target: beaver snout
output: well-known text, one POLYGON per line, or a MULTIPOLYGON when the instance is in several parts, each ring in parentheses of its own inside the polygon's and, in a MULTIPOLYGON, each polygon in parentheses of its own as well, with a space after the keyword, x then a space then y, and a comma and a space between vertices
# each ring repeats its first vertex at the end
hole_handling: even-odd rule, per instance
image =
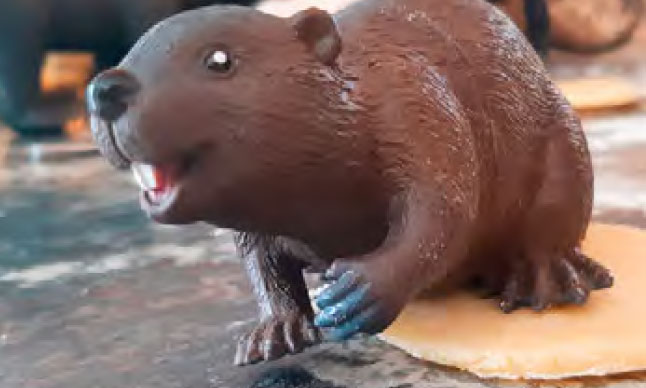
POLYGON ((108 122, 113 122, 126 112, 128 104, 137 93, 139 89, 139 84, 135 77, 126 71, 118 69, 110 69, 99 74, 89 85, 87 91, 87 97, 89 112, 108 122))
POLYGON ((91 118, 92 133, 99 148, 104 156, 116 167, 122 169, 129 167, 130 161, 117 144, 114 125, 117 120, 126 113, 128 107, 141 87, 135 77, 126 71, 118 69, 110 69, 99 74, 90 84, 87 89, 87 105, 91 118))

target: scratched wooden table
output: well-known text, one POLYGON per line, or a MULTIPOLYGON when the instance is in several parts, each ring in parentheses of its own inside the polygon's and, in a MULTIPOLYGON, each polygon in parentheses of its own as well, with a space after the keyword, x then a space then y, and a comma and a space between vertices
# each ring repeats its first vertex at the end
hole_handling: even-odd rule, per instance
MULTIPOLYGON (((327 345, 272 364, 241 369, 232 367, 234 338, 249 326, 256 310, 228 234, 200 225, 178 229, 150 224, 139 211, 129 174, 117 174, 100 159, 80 152, 75 159, 55 158, 42 161, 43 150, 33 145, 13 145, 0 166, 0 388, 88 388, 327 387, 398 388, 411 387, 528 387, 539 383, 483 381, 466 373, 416 360, 374 339, 358 339, 343 345, 327 345)), ((632 111, 584 118, 596 169, 596 220, 646 227, 646 107, 632 111)), ((614 73, 629 77, 646 92, 646 26, 632 45, 617 52, 596 57, 593 66, 587 59, 572 55, 554 54, 551 65, 556 77, 566 77, 578 74, 614 73)), ((571 380, 568 386, 646 387, 646 376, 635 374, 608 379, 571 380)), ((546 387, 560 386, 564 383, 541 383, 546 387)))

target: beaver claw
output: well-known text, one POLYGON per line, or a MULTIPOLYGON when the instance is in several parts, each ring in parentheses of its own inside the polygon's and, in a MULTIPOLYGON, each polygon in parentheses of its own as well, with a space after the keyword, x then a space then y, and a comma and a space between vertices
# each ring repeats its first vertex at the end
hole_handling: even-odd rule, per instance
POLYGON ((295 313, 286 316, 270 317, 259 323, 251 332, 240 337, 235 358, 235 365, 243 366, 276 359, 288 354, 295 354, 301 352, 308 347, 317 344, 321 341, 320 331, 312 324, 311 319, 302 314, 295 313))
POLYGON ((528 306, 537 311, 543 310, 554 305, 576 304, 581 305, 586 302, 591 291, 611 287, 613 283, 613 278, 609 270, 576 249, 567 257, 541 262, 539 266, 532 266, 526 262, 517 261, 501 295, 500 308, 507 313, 523 306, 528 306))

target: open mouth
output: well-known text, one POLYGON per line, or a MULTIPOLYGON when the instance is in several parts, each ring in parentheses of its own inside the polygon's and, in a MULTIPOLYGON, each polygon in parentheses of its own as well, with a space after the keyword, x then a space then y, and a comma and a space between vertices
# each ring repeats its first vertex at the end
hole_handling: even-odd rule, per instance
POLYGON ((189 177, 198 159, 197 153, 188 153, 176 163, 155 164, 133 161, 129 164, 136 182, 139 186, 141 190, 141 195, 140 200, 142 209, 154 218, 165 217, 167 213, 179 198, 182 186, 189 177))
POLYGON ((135 180, 142 190, 142 204, 146 208, 151 210, 154 209, 162 211, 168 208, 174 201, 177 195, 179 184, 179 170, 170 166, 156 166, 149 164, 137 162, 131 162, 131 170, 135 180))
POLYGON ((154 157, 128 154, 117 141, 115 123, 105 121, 95 115, 91 115, 91 124, 93 135, 102 153, 110 162, 114 166, 121 169, 130 168, 135 181, 141 189, 140 202, 142 209, 150 216, 158 220, 165 219, 171 209, 178 199, 182 187, 200 157, 208 147, 202 146, 196 146, 192 150, 176 154, 171 163, 147 162, 140 161, 154 159, 154 157))

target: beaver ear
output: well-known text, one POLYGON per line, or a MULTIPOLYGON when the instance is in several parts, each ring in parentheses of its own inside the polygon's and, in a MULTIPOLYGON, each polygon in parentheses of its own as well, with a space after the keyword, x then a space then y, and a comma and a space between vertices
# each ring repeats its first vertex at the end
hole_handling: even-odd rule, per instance
POLYGON ((341 50, 342 45, 340 36, 335 23, 331 15, 325 11, 315 8, 309 8, 309 9, 299 12, 290 18, 291 23, 297 34, 297 36, 316 57, 321 62, 327 65, 332 65, 336 60, 341 50))

